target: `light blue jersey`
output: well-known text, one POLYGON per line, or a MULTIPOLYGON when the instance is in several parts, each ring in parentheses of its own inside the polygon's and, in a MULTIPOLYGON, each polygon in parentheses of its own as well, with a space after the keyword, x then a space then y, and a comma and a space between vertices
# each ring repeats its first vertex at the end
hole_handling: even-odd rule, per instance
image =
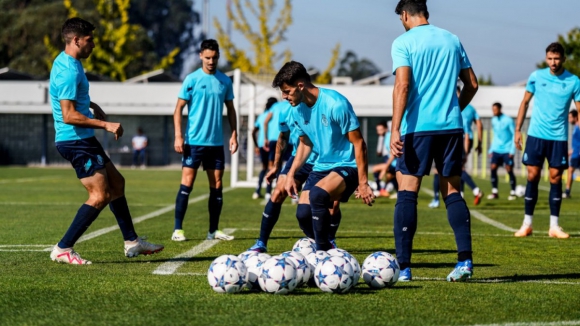
POLYGON ((469 139, 473 139, 473 135, 472 124, 479 120, 480 119, 474 107, 470 105, 467 105, 461 113, 462 117, 462 121, 464 130, 464 134, 467 134, 469 137, 469 139))
POLYGON ((265 142, 264 123, 267 116, 269 115, 270 111, 268 110, 259 115, 256 119, 255 123, 255 127, 259 129, 257 137, 257 143, 259 148, 261 148, 264 146, 265 142))
POLYGON ((273 114, 268 124, 268 136, 267 134, 268 141, 277 141, 279 136, 280 131, 279 124, 280 112, 286 109, 287 105, 283 102, 277 102, 272 105, 269 111, 273 114))
POLYGON ((292 109, 291 119, 296 127, 296 132, 299 137, 305 135, 310 139, 313 145, 313 150, 319 155, 313 169, 315 171, 327 171, 337 167, 357 167, 355 159, 354 147, 352 143, 347 139, 346 134, 359 128, 359 123, 357 118, 351 105, 345 97, 334 90, 319 88, 319 93, 317 101, 312 108, 303 103, 293 108, 292 109))
POLYGON ((189 145, 206 146, 219 146, 223 145, 222 115, 225 101, 233 100, 234 97, 231 79, 221 72, 217 71, 213 74, 207 74, 200 68, 187 76, 184 81, 178 97, 186 101, 188 106, 188 119, 185 136, 185 143, 189 145))
POLYGON ((580 157, 580 129, 577 123, 574 127, 572 135, 572 142, 571 140, 572 146, 572 153, 571 158, 576 158, 580 157))
POLYGON ((567 118, 570 106, 572 100, 580 102, 580 79, 566 70, 559 76, 552 75, 549 68, 535 70, 529 77, 526 87, 526 91, 534 94, 534 102, 528 131, 528 135, 547 140, 566 141, 568 136, 568 122, 567 118))
POLYGON ((515 126, 514 119, 504 114, 499 115, 501 116, 496 116, 492 117, 491 122, 493 134, 493 138, 488 153, 508 154, 515 155, 515 145, 514 138, 515 126))
POLYGON ((456 93, 456 85, 460 70, 472 67, 469 60, 458 37, 443 29, 430 25, 421 25, 411 29, 397 38, 392 45, 393 75, 399 67, 411 67, 411 76, 408 100, 401 123, 401 135, 416 133, 424 135, 461 132, 462 128, 461 112, 456 93))
POLYGON ((55 132, 55 142, 84 139, 94 136, 94 129, 81 127, 76 126, 64 123, 63 118, 60 101, 63 100, 69 100, 74 101, 74 108, 80 113, 92 119, 93 115, 90 110, 89 84, 80 61, 67 54, 63 51, 54 60, 50 75, 49 90, 54 122, 55 132))
MULTIPOLYGON (((390 149, 391 133, 389 130, 385 135, 384 142, 384 146, 386 150, 386 153, 389 153, 385 156, 390 157, 391 153, 390 149)), ((394 158, 391 164, 391 166, 396 167, 397 159, 398 158, 394 158)))
MULTIPOLYGON (((295 156, 300 142, 296 127, 292 119, 292 106, 286 101, 280 102, 284 105, 280 105, 279 116, 279 128, 280 132, 289 132, 289 137, 288 144, 293 146, 292 156, 295 156)), ((316 159, 318 156, 313 150, 305 163, 313 165, 315 164, 316 159)))

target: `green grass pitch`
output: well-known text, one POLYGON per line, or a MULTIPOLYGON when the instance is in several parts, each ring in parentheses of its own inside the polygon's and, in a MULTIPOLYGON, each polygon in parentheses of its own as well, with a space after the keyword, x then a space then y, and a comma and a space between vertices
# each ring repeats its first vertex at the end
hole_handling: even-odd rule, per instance
MULTIPOLYGON (((120 170, 126 178, 126 192, 133 219, 167 208, 164 213, 135 224, 136 230, 150 241, 165 244, 165 250, 157 255, 129 259, 124 257, 122 237, 118 229, 78 243, 74 248, 85 258, 93 261, 91 266, 69 266, 51 262, 46 248, 58 242, 87 195, 71 168, 0 168, 0 325, 353 325, 459 325, 520 323, 524 325, 580 325, 580 191, 573 191, 572 199, 563 201, 560 223, 571 236, 567 241, 547 237, 549 222, 548 192, 541 190, 534 222, 534 235, 524 239, 513 238, 512 233, 472 217, 474 256, 474 278, 469 283, 448 283, 443 280, 456 262, 455 244, 444 207, 429 209, 427 205, 431 198, 424 192, 420 194, 418 207, 419 223, 413 251, 413 282, 398 283, 391 289, 372 290, 361 281, 350 293, 342 295, 326 294, 315 288, 300 288, 285 297, 246 291, 231 295, 214 293, 209 286, 205 275, 211 260, 222 254, 239 254, 253 244, 258 235, 263 207, 258 200, 251 200, 252 189, 234 189, 225 193, 220 228, 236 228, 234 241, 222 242, 188 259, 171 275, 153 274, 160 266, 204 241, 208 224, 207 203, 205 199, 189 205, 184 227, 189 241, 178 243, 170 241, 173 225, 173 206, 180 178, 180 170, 120 170)), ((379 198, 372 208, 353 198, 342 206, 343 218, 337 238, 339 246, 354 254, 361 263, 372 252, 382 250, 394 253, 393 224, 394 200, 379 198)), ((519 228, 523 217, 523 200, 506 201, 508 184, 502 183, 500 187, 501 199, 492 202, 484 199, 481 205, 473 207, 471 191, 465 192, 469 208, 512 229, 519 228)), ((269 243, 269 253, 288 251, 301 234, 294 217, 295 207, 287 202, 269 243)), ((86 234, 116 225, 113 215, 106 208, 89 229, 86 234)), ((189 199, 207 194, 208 185, 206 175, 200 175, 189 199)), ((475 179, 487 195, 490 191, 489 181, 475 179)), ((431 178, 425 178, 423 186, 431 189, 431 178)))

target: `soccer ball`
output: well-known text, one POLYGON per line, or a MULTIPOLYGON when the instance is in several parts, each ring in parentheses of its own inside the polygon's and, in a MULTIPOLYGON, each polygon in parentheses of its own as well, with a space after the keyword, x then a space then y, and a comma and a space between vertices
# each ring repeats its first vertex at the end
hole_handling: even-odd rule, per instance
POLYGON ((353 285, 353 272, 351 264, 344 257, 333 256, 319 263, 315 269, 314 278, 316 284, 322 291, 332 293, 347 293, 353 285))
POLYGON ((250 250, 249 250, 242 253, 241 253, 237 256, 241 261, 245 263, 245 261, 251 257, 259 255, 258 254, 258 252, 250 250))
POLYGON ((380 289, 381 288, 393 286, 398 280, 400 269, 399 265, 394 256, 386 252, 379 251, 371 254, 364 261, 362 267, 362 275, 364 282, 372 288, 380 289))
POLYGON ((526 187, 521 185, 517 185, 515 189, 515 193, 517 197, 524 197, 525 195, 526 187))
POLYGON ((292 261, 296 267, 296 271, 297 287, 301 286, 305 284, 309 281, 312 276, 313 271, 310 266, 310 265, 304 256, 300 253, 296 251, 288 251, 281 254, 281 256, 286 257, 292 261))
POLYGON ((315 241, 309 238, 305 237, 298 240, 294 245, 292 249, 294 251, 296 251, 300 253, 304 256, 306 257, 311 253, 316 251, 315 241))
POLYGON ((328 254, 332 256, 336 256, 345 258, 351 265, 353 269, 353 285, 357 284, 361 274, 361 268, 359 263, 357 259, 345 250, 337 248, 335 249, 331 249, 327 251, 328 254))
POLYGON ((262 290, 269 293, 278 294, 286 294, 294 290, 297 284, 296 275, 296 268, 290 259, 280 256, 276 256, 267 260, 262 266, 262 271, 258 280, 262 290))
POLYGON ((253 290, 261 290, 258 279, 261 274, 262 266, 266 260, 270 259, 271 257, 269 254, 260 253, 251 257, 250 257, 245 261, 245 265, 247 270, 247 287, 253 290))
POLYGON ((311 269, 314 271, 319 263, 330 258, 331 256, 325 251, 318 251, 310 253, 306 257, 307 261, 310 265, 311 269))
POLYGON ((230 255, 224 255, 216 258, 210 265, 207 276, 210 287, 216 292, 221 293, 235 293, 241 291, 246 283, 246 267, 242 262, 238 260, 236 256, 230 255))

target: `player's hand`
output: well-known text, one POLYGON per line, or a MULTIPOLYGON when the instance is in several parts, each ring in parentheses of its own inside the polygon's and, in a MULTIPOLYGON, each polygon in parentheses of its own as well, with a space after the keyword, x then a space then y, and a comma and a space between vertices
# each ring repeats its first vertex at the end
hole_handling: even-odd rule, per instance
POLYGON ((107 121, 107 116, 105 113, 99 106, 95 104, 93 107, 94 117, 99 120, 106 121, 107 121))
POLYGON ((113 133, 115 136, 115 140, 118 140, 123 134, 123 128, 120 123, 111 122, 107 122, 105 126, 105 130, 108 132, 113 133))
POLYGON ((516 148, 520 151, 522 150, 522 138, 520 130, 515 132, 514 140, 516 148))
POLYGON ((230 153, 233 154, 238 150, 238 146, 237 135, 234 134, 230 139, 229 146, 230 153))
POLYGON ((176 136, 175 139, 174 144, 174 148, 176 152, 181 154, 183 153, 184 141, 183 137, 181 136, 176 136))
POLYGON ((391 133, 391 140, 390 144, 391 154, 398 158, 402 156, 403 152, 403 143, 400 139, 400 132, 398 131, 392 130, 391 133))
POLYGON ((278 173, 279 172, 277 168, 273 167, 267 173, 265 177, 267 184, 271 184, 276 177, 276 176, 278 173))
POLYGON ((482 149, 481 142, 479 142, 476 148, 477 149, 475 149, 479 156, 480 155, 482 154, 482 149))
POLYGON ((261 147, 267 152, 269 152, 270 151, 269 146, 269 142, 267 141, 265 141, 264 145, 261 147))
POLYGON ((513 160, 514 156, 513 154, 509 154, 508 157, 513 160))
POLYGON ((255 147, 254 150, 255 154, 258 155, 260 154, 259 147, 255 147))
POLYGON ((298 193, 297 186, 295 182, 293 174, 288 173, 286 177, 285 190, 290 197, 295 199, 298 198, 298 193))
POLYGON ((358 194, 358 198, 362 199, 363 202, 369 206, 372 206, 375 200, 375 197, 372 190, 368 184, 369 183, 364 183, 366 184, 360 184, 357 189, 358 194))

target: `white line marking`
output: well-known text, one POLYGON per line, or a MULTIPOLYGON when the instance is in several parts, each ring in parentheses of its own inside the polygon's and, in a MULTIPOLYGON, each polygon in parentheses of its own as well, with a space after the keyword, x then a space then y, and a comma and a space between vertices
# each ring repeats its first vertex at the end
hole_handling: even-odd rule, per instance
POLYGON ((10 179, 0 180, 0 184, 15 183, 31 182, 43 180, 58 179, 60 179, 60 177, 56 176, 42 176, 40 177, 30 178, 26 178, 10 179))
POLYGON ((579 320, 568 321, 546 322, 524 322, 510 323, 496 324, 477 324, 471 326, 559 326, 576 325, 580 325, 580 320, 579 320))
POLYGON ((540 185, 539 184, 538 189, 541 190, 549 192, 550 190, 550 188, 545 186, 540 185))
MULTIPOLYGON (((72 206, 77 206, 80 204, 77 202, 0 202, 0 205, 13 206, 72 206)), ((154 207, 159 206, 164 207, 169 205, 167 204, 143 204, 133 203, 129 206, 134 207, 154 207)))
POLYGON ((426 188, 421 188, 421 192, 422 191, 432 197, 434 196, 434 191, 430 189, 426 188))
POLYGON ((6 245, 0 245, 0 247, 4 247, 2 248, 9 247, 45 247, 50 245, 45 245, 35 244, 37 245, 31 244, 8 244, 6 245))
POLYGON ((0 252, 45 252, 53 250, 51 246, 50 250, 44 249, 0 249, 0 252))
POLYGON ((491 225, 502 230, 508 231, 511 232, 515 232, 519 230, 515 229, 514 229, 499 222, 489 218, 478 211, 474 210, 470 210, 471 215, 477 219, 483 222, 491 225))
MULTIPOLYGON (((136 224, 174 210, 175 208, 175 204, 172 204, 160 209, 150 213, 133 219, 133 224, 136 224)), ((77 243, 89 240, 110 232, 119 229, 118 224, 113 226, 109 227, 98 230, 82 236, 77 242, 77 243)), ((187 203, 192 204, 208 198, 210 194, 205 194, 192 199, 187 203)), ((229 187, 224 189, 223 190, 223 194, 234 189, 229 187)))
POLYGON ((31 244, 10 244, 8 245, 0 245, 0 251, 3 252, 42 252, 51 251, 53 247, 49 245, 31 244), (33 249, 35 248, 44 248, 42 249, 33 249))
POLYGON ((206 274, 204 273, 174 273, 172 275, 190 276, 206 276, 206 274))
MULTIPOLYGON (((171 259, 167 262, 161 265, 153 271, 153 274, 160 275, 171 275, 175 273, 178 268, 182 266, 185 262, 185 260, 193 257, 204 252, 219 243, 222 240, 204 240, 203 242, 195 246, 187 252, 180 254, 171 259)), ((231 234, 237 230, 235 229, 224 229, 223 232, 227 234, 231 234)))

